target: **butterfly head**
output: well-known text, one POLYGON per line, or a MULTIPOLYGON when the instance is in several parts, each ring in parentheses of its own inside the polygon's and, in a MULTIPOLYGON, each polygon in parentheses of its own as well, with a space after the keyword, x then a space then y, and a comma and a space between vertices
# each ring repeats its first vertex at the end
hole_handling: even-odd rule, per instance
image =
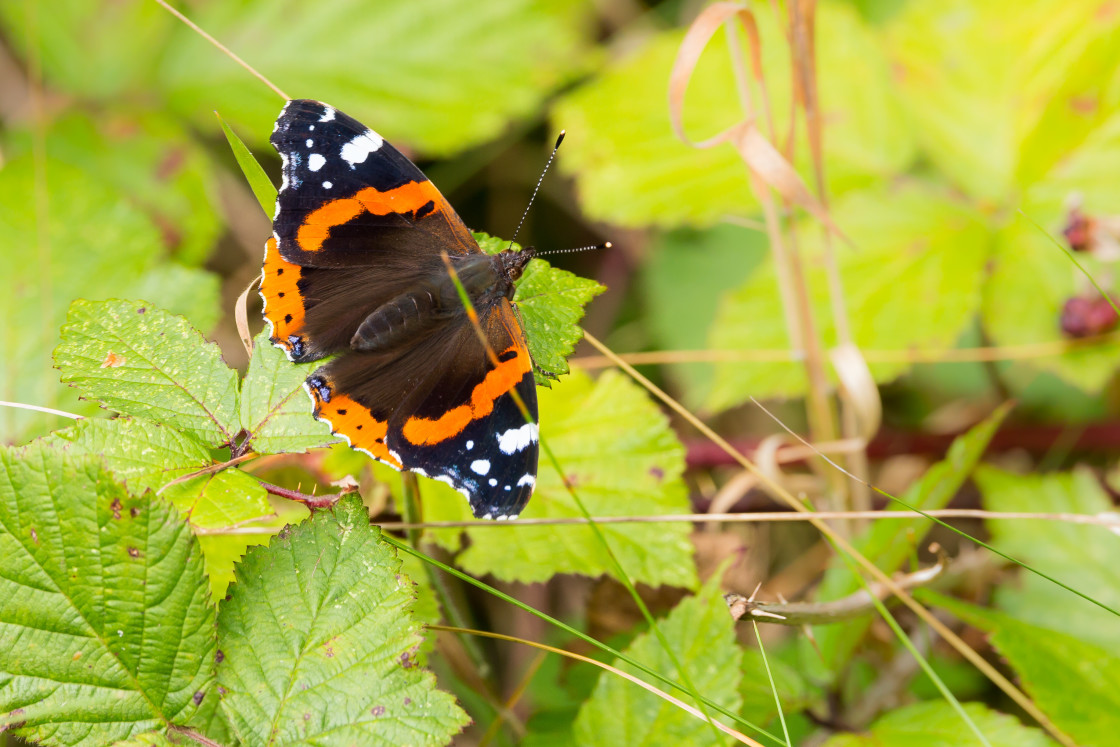
POLYGON ((509 284, 509 294, 512 299, 513 283, 521 278, 525 267, 536 251, 531 247, 520 251, 514 250, 505 250, 496 255, 499 261, 501 273, 509 284))

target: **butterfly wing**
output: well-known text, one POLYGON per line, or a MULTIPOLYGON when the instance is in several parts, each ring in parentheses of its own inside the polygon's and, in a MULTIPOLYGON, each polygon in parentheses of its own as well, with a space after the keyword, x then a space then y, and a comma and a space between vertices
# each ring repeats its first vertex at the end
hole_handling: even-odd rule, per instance
POLYGON ((441 266, 440 252, 461 255, 480 251, 469 230, 436 188, 413 163, 373 131, 338 110, 315 100, 292 100, 282 110, 270 140, 283 160, 283 180, 278 195, 272 235, 267 244, 261 284, 265 315, 272 328, 271 340, 295 361, 312 361, 349 348, 350 335, 368 314, 441 266))
POLYGON ((512 308, 504 298, 482 314, 480 322, 498 362, 494 365, 465 317, 428 338, 390 354, 348 353, 323 366, 309 380, 308 389, 315 404, 315 417, 330 424, 333 433, 347 439, 352 446, 397 469, 408 469, 450 484, 466 496, 475 515, 482 518, 516 518, 534 490, 538 458, 537 404, 531 359, 512 308))

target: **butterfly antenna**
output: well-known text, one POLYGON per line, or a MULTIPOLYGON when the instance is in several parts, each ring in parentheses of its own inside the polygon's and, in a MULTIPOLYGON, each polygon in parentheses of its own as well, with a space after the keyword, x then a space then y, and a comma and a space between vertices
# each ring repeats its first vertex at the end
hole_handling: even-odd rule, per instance
POLYGON ((612 248, 613 244, 609 241, 602 244, 590 245, 582 247, 542 251, 538 251, 532 246, 527 249, 532 251, 532 256, 537 257, 545 255, 569 253, 612 248))
POLYGON ((552 151, 545 165, 537 182, 528 204, 520 220, 507 248, 507 252, 511 248, 519 233, 522 227, 530 209, 538 193, 544 178, 553 162, 558 149, 563 141, 566 131, 562 130, 559 134, 552 151))

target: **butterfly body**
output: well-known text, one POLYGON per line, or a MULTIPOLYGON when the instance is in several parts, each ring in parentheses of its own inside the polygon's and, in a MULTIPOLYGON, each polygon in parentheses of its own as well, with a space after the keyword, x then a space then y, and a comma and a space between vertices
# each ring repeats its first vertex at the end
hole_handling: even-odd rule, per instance
POLYGON ((397 469, 408 469, 451 484, 468 498, 476 517, 513 519, 526 504, 535 484, 538 453, 536 400, 532 361, 512 302, 515 285, 531 254, 517 250, 485 255, 452 208, 415 165, 363 124, 320 102, 297 99, 283 109, 271 139, 284 163, 272 238, 267 242, 260 289, 273 343, 298 363, 336 356, 313 373, 305 383, 317 417, 352 446, 397 469), (470 301, 487 344, 482 345, 445 262, 447 257, 470 301))

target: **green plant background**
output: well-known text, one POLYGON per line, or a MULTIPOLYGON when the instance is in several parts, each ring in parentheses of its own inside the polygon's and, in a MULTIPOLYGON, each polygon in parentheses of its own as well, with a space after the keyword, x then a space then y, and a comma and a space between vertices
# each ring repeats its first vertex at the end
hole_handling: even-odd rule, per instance
MULTIPOLYGON (((354 500, 318 516, 269 494, 261 481, 311 493, 351 480, 377 522, 407 514, 400 476, 340 446, 310 417, 299 385, 307 374, 266 344, 251 297, 252 362, 233 326, 233 301, 258 273, 268 225, 213 114, 216 110, 275 179, 280 162, 266 142, 281 98, 151 0, 0 2, 0 399, 83 415, 83 420, 0 406, 4 475, 0 482, 0 554, 7 566, 0 620, 0 728, 6 739, 55 744, 170 744, 167 724, 199 729, 223 744, 265 744, 275 723, 291 742, 314 738, 300 709, 356 702, 363 714, 405 699, 425 707, 366 720, 339 707, 313 724, 333 739, 516 744, 715 743, 711 727, 618 678, 519 648, 422 631, 422 623, 458 622, 574 649, 576 639, 387 547, 354 500), (361 525, 352 558, 330 555, 331 574, 297 590, 306 606, 346 601, 364 614, 253 618, 314 555, 361 525), (262 459, 208 474, 240 432, 262 459), (264 697, 285 675, 310 671, 306 699, 264 697), (171 635, 156 613, 176 614, 195 626, 171 635), (362 689, 363 677, 384 682, 384 704, 362 689), (121 506, 141 511, 127 528, 114 522, 121 506), (126 583, 132 573, 153 581, 148 596, 126 583), (434 672, 384 665, 404 655, 434 672), (107 706, 98 687, 118 688, 120 708, 107 706)), ((1096 292, 1064 253, 1061 234, 1074 198, 1094 217, 1120 216, 1120 7, 1110 0, 826 0, 816 4, 816 58, 829 212, 852 242, 835 246, 853 341, 866 355, 885 410, 870 475, 915 506, 1103 515, 1115 511, 1119 338, 1063 348, 1060 313, 1067 299, 1096 292), (1047 353, 964 363, 938 361, 945 350, 1044 347, 1047 353), (1007 400, 1017 403, 1008 417, 984 420, 1007 400)), ((696 151, 677 141, 668 123, 667 78, 696 4, 669 0, 404 0, 299 2, 187 0, 174 5, 292 96, 322 98, 372 126, 422 166, 473 229, 511 238, 559 130, 567 137, 517 240, 547 251, 612 240, 611 250, 555 256, 533 266, 518 292, 539 364, 563 373, 582 325, 618 352, 702 351, 715 357, 640 368, 734 442, 754 447, 778 428, 749 404, 764 399, 795 429, 805 428, 806 368, 791 351, 775 262, 742 161, 730 146, 696 151)), ((719 590, 771 589, 820 602, 859 590, 849 570, 804 526, 603 524, 605 541, 659 618, 676 662, 633 608, 600 538, 586 526, 443 527, 408 536, 414 545, 605 642, 650 671, 688 678, 716 706, 768 731, 743 730, 766 744, 783 744, 779 705, 794 743, 909 745, 965 743, 978 728, 992 745, 1051 743, 997 689, 912 619, 899 618, 967 715, 945 700, 878 619, 764 632, 765 662, 752 628, 727 617, 719 590)), ((923 596, 990 658, 1000 657, 1024 692, 1077 744, 1107 744, 1117 730, 1120 577, 1120 538, 1103 526, 1003 519, 960 523, 964 530, 1093 598, 1095 605, 919 520, 877 522, 852 540, 888 573, 928 564, 927 540, 939 539, 965 568, 923 596)), ((539 488, 524 518, 580 517, 567 483, 594 517, 704 512, 737 476, 731 464, 623 373, 580 364, 540 395, 541 431, 561 470, 542 459, 539 488)), ((778 143, 792 130, 795 165, 808 184, 814 177, 803 122, 792 126, 791 67, 781 13, 754 3, 778 143)), ((723 32, 705 50, 686 97, 685 129, 697 140, 741 118, 723 32)), ((825 348, 837 343, 819 226, 792 210, 810 303, 825 348)), ((458 493, 422 479, 419 517, 427 521, 465 521, 470 513, 458 493)), ((1114 292, 1114 266, 1085 256, 1085 271, 1114 292)), ((734 510, 774 510, 772 497, 755 487, 734 510)))

